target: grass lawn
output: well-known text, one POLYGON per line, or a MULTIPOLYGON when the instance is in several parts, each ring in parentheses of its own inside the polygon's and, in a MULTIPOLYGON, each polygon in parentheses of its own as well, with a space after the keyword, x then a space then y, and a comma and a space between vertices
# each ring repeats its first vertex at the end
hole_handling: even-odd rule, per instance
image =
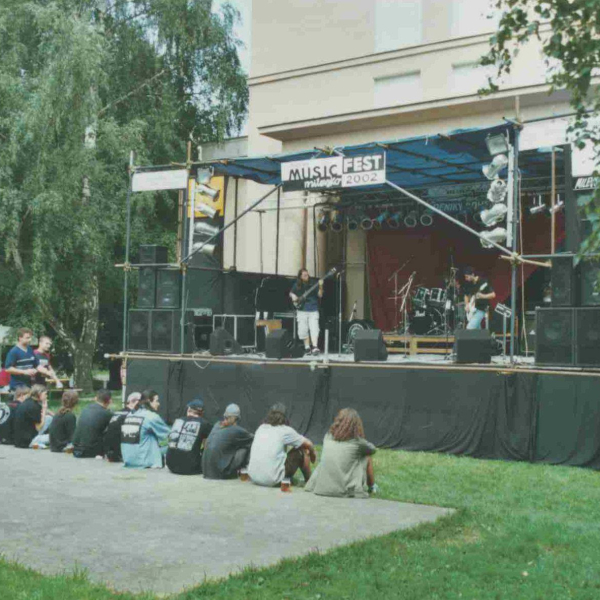
MULTIPOLYGON (((383 498, 458 508, 458 513, 437 523, 347 546, 324 554, 314 553, 297 560, 287 560, 270 569, 252 570, 218 583, 209 583, 174 597, 178 600, 214 599, 334 599, 405 598, 410 600, 439 598, 450 599, 600 599, 600 473, 583 469, 488 461, 434 454, 381 451, 375 457, 375 469, 383 498)), ((109 590, 89 584, 82 574, 72 577, 45 577, 10 563, 0 561, 0 597, 4 600, 42 600, 58 598, 62 600, 102 600, 116 597, 109 590)), ((122 594, 119 598, 155 598, 122 594)))

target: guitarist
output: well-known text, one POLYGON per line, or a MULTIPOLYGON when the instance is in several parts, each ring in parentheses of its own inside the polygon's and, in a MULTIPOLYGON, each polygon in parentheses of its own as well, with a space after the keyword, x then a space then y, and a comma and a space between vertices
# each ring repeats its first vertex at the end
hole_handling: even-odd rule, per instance
POLYGON ((490 300, 495 298, 496 294, 488 280, 481 276, 477 275, 472 267, 466 267, 463 272, 465 281, 464 292, 465 308, 467 312, 467 329, 479 329, 490 305, 490 300))
MULTIPOLYGON (((298 335, 301 340, 303 340, 306 354, 311 353, 315 355, 319 354, 318 342, 319 334, 319 301, 323 296, 324 292, 323 281, 321 278, 318 283, 318 288, 309 293, 303 305, 297 311, 298 335)), ((298 273, 297 279, 292 288, 289 295, 294 303, 311 287, 310 278, 308 270, 303 268, 298 273)))

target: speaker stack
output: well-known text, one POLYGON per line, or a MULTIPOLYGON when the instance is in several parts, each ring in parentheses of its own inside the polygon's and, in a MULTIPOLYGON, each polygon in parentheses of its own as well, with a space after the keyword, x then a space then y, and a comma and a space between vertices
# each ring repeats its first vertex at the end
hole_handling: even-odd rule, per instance
POLYGON ((287 329, 275 329, 269 333, 265 341, 265 354, 267 358, 283 359, 284 358, 301 358, 304 354, 304 347, 302 342, 295 341, 287 329))
MULTIPOLYGON (((155 245, 141 245, 139 249, 139 270, 137 308, 129 311, 128 338, 128 349, 133 351, 150 352, 179 353, 181 349, 181 322, 182 318, 181 301, 181 271, 161 268, 156 266, 168 263, 167 247, 155 245)), ((194 352, 195 345, 193 339, 194 325, 194 311, 186 311, 184 327, 184 353, 194 352)))
POLYGON ((358 330, 354 338, 354 362, 367 361, 386 361, 388 357, 387 348, 383 339, 381 330, 358 330))
POLYGON ((535 358, 536 364, 560 366, 600 367, 600 305, 600 296, 596 284, 598 277, 598 262, 584 261, 575 266, 574 256, 565 256, 552 259, 551 283, 552 287, 552 308, 537 308, 536 313, 535 358))
POLYGON ((489 364, 494 351, 494 344, 492 340, 491 333, 487 330, 474 330, 462 329, 455 332, 455 345, 454 349, 456 356, 456 363, 478 363, 489 364))

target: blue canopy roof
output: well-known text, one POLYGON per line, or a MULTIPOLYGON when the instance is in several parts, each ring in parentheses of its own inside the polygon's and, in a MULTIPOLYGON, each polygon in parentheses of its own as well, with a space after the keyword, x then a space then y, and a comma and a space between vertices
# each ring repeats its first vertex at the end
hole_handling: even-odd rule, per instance
MULTIPOLYGON (((373 142, 335 148, 335 153, 351 156, 359 154, 386 153, 387 180, 406 188, 421 188, 433 185, 466 183, 484 180, 481 168, 492 160, 485 142, 486 136, 501 133, 511 133, 512 126, 505 124, 488 128, 455 130, 449 133, 382 142, 373 142)), ((326 149, 257 157, 218 160, 202 164, 212 166, 217 174, 252 180, 262 184, 276 185, 281 183, 281 163, 330 156, 326 149)), ((525 157, 520 157, 519 166, 523 174, 532 176, 541 175, 547 171, 547 157, 538 153, 530 153, 525 157)))

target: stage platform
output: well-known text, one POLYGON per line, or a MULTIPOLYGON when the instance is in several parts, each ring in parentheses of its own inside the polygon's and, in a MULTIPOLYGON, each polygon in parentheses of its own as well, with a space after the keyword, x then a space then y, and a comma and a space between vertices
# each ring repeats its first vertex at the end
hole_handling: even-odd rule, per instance
POLYGON ((357 408, 363 419, 367 438, 378 446, 415 451, 439 451, 482 458, 554 463, 600 468, 600 370, 559 367, 539 367, 532 358, 520 357, 513 363, 502 357, 494 357, 491 364, 456 364, 448 357, 434 354, 390 355, 385 362, 354 362, 353 355, 325 354, 294 359, 268 359, 258 353, 216 358, 207 353, 183 355, 159 355, 127 353, 127 392, 153 388, 161 395, 161 414, 169 423, 184 413, 187 402, 199 395, 204 397, 207 417, 214 422, 220 418, 227 404, 234 402, 241 406, 244 426, 252 431, 256 429, 273 403, 283 402, 290 408, 290 424, 319 444, 338 410, 345 407, 357 408))

